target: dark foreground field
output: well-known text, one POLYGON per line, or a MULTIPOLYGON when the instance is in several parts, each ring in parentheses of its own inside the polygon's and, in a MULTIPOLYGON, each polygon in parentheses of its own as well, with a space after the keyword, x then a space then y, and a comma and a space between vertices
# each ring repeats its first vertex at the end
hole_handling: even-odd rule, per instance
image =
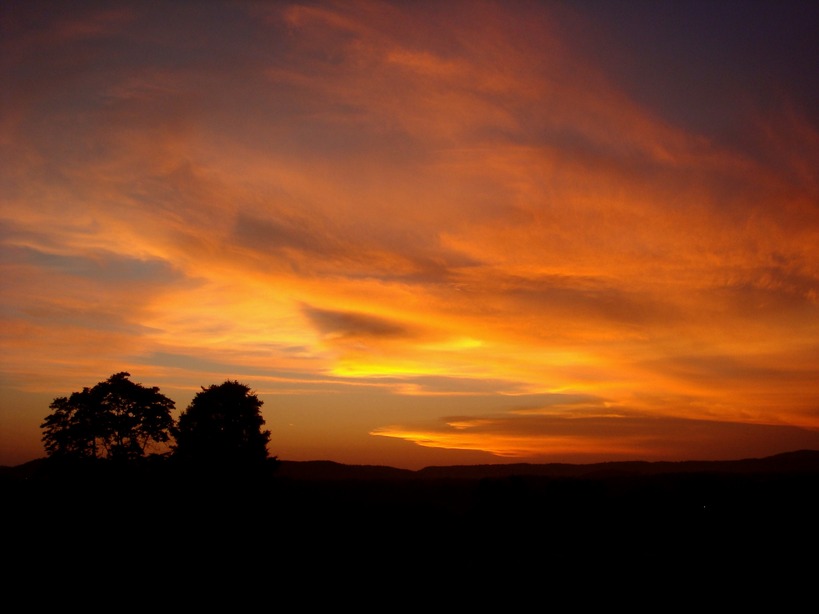
POLYGON ((424 584, 466 575, 479 583, 535 575, 543 581, 579 575, 642 582, 659 577, 686 577, 696 584, 742 575, 749 580, 785 570, 795 583, 815 576, 819 529, 819 451, 801 451, 763 459, 708 463, 611 463, 596 465, 500 465, 430 468, 415 472, 383 467, 346 466, 328 462, 300 463, 281 461, 271 474, 251 478, 189 479, 162 473, 126 477, 98 476, 92 479, 42 479, 30 468, 8 468, 2 476, 4 526, 7 530, 6 557, 42 569, 54 564, 65 573, 76 560, 91 563, 102 576, 139 564, 140 573, 186 570, 214 578, 291 577, 294 572, 307 576, 377 578, 383 581, 424 584))

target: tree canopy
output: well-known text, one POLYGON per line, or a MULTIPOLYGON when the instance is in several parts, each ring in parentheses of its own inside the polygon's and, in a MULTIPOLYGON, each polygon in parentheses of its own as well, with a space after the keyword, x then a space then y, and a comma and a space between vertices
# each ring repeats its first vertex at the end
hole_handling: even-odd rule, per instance
POLYGON ((202 387, 178 420, 174 457, 183 461, 217 467, 227 467, 263 465, 268 459, 269 430, 261 430, 265 422, 260 411, 263 402, 245 384, 228 380, 221 384, 202 387))
POLYGON ((152 445, 171 442, 174 429, 174 422, 171 412, 175 406, 174 401, 161 394, 158 387, 147 387, 129 380, 130 374, 126 372, 119 372, 90 388, 86 388, 67 397, 58 397, 49 405, 53 412, 47 416, 41 426, 43 433, 42 439, 47 454, 51 457, 79 459, 101 459, 131 461, 144 457, 152 445))

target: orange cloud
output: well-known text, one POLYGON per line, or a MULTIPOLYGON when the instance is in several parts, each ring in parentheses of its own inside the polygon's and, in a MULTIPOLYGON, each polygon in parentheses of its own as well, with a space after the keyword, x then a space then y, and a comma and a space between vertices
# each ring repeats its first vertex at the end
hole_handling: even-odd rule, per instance
POLYGON ((819 439, 817 431, 782 425, 760 425, 751 423, 662 417, 619 410, 602 414, 567 413, 552 411, 523 416, 513 414, 493 417, 448 419, 445 424, 416 430, 399 427, 384 427, 373 431, 372 435, 403 439, 421 446, 459 450, 484 451, 500 458, 514 459, 519 462, 605 462, 631 459, 660 460, 721 459, 745 455, 749 457, 769 455, 771 441, 776 440, 781 450, 815 448, 819 439))

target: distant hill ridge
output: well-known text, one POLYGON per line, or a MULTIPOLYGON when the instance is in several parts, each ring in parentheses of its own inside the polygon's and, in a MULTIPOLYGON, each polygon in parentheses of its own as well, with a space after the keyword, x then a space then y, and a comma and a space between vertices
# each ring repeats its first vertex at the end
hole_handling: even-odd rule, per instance
MULTIPOLYGON (((444 479, 473 480, 522 476, 554 478, 599 478, 697 473, 713 473, 737 475, 770 474, 819 473, 819 450, 798 450, 760 458, 749 458, 737 460, 705 461, 700 460, 684 461, 617 461, 583 464, 559 463, 534 464, 530 463, 430 466, 417 470, 402 469, 383 465, 350 465, 328 460, 300 461, 280 460, 275 476, 292 479, 315 480, 412 480, 425 479, 440 480, 444 479)), ((45 459, 40 458, 14 467, 0 466, 0 477, 24 478, 34 475, 37 469, 45 459)))
POLYGON ((715 461, 618 461, 584 464, 553 463, 537 464, 532 463, 431 466, 418 470, 410 470, 378 465, 349 465, 331 461, 280 461, 278 476, 296 479, 334 480, 339 479, 475 479, 529 476, 563 478, 588 478, 689 473, 759 474, 798 473, 819 473, 819 450, 799 450, 761 458, 715 461))

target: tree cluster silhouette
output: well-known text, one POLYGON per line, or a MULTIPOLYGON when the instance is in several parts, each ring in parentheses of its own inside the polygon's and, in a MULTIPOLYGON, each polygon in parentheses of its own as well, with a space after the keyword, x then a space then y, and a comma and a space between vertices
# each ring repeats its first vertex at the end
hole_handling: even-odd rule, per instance
POLYGON ((278 459, 269 455, 270 430, 262 430, 265 423, 260 411, 263 403, 246 385, 234 380, 227 380, 222 384, 202 387, 176 422, 171 413, 175 408, 175 402, 159 392, 159 387, 147 387, 131 381, 127 372, 119 372, 90 388, 54 399, 49 407, 52 411, 41 425, 43 432, 42 439, 49 461, 60 469, 86 467, 119 467, 136 468, 168 461, 168 466, 194 471, 221 472, 252 472, 268 466, 278 459), (151 451, 163 446, 167 449, 163 452, 151 451))

